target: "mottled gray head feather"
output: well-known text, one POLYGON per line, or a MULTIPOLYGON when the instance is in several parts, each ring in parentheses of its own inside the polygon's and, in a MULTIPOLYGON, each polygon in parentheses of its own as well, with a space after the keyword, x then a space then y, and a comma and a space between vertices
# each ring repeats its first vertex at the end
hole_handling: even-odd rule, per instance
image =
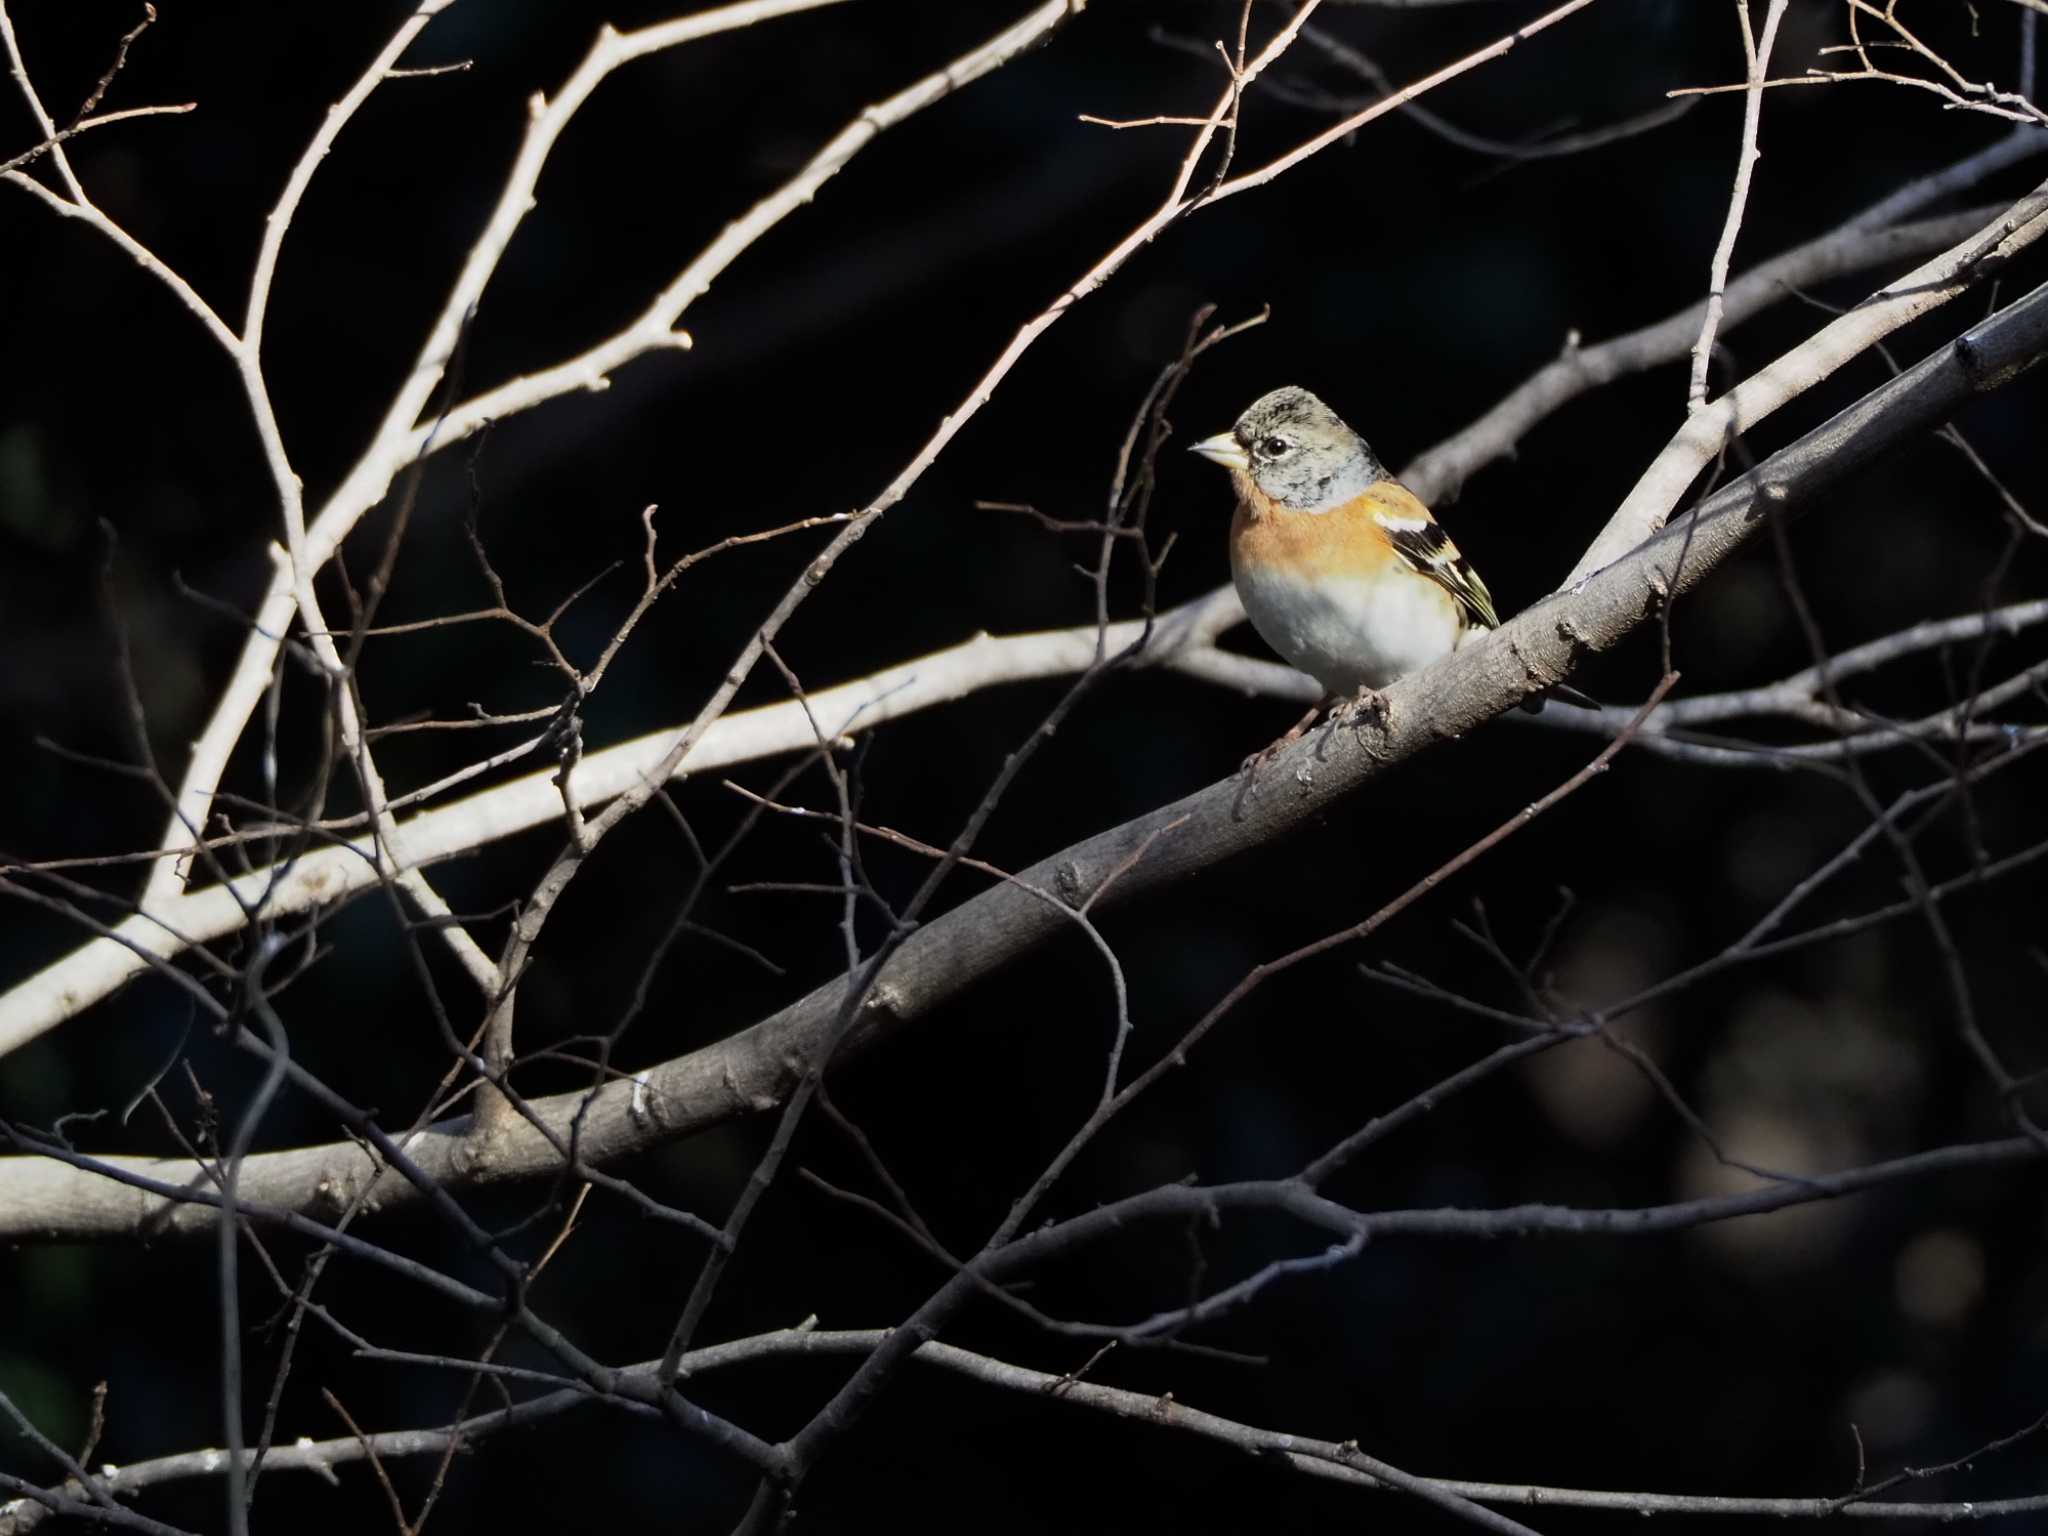
POLYGON ((1233 435, 1250 460, 1252 481, 1268 498, 1299 511, 1324 511, 1346 503, 1389 474, 1365 442, 1313 393, 1291 385, 1263 395, 1243 412, 1233 427, 1233 435))

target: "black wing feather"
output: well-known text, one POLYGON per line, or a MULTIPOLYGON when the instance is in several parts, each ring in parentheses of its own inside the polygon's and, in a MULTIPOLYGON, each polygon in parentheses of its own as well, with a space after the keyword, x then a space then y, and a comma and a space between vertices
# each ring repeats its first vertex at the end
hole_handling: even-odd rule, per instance
POLYGON ((1458 603, 1470 620, 1491 629, 1500 626, 1491 595, 1484 583, 1437 523, 1394 516, 1378 519, 1396 553, 1416 571, 1444 588, 1458 603))

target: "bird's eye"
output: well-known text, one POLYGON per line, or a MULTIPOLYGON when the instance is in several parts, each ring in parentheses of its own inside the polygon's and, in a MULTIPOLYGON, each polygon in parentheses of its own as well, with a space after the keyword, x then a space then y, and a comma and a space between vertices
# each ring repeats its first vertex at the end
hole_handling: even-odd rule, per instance
POLYGON ((1258 451, 1263 458, 1277 458, 1286 453, 1292 445, 1286 438, 1275 435, 1262 440, 1258 446, 1258 451))

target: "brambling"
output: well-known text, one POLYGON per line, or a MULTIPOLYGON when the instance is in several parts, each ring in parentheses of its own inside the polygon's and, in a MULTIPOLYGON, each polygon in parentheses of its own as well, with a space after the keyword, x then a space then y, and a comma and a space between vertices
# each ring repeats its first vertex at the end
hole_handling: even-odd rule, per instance
POLYGON ((1191 445, 1191 450, 1229 469, 1239 497, 1229 535, 1234 582, 1253 627, 1285 660, 1320 683, 1328 697, 1273 747, 1247 761, 1248 769, 1296 738, 1324 709, 1351 699, 1354 717, 1385 714, 1378 690, 1500 624, 1490 592, 1419 498, 1395 480, 1364 440, 1314 394, 1292 385, 1265 394, 1244 411, 1231 430, 1191 445))

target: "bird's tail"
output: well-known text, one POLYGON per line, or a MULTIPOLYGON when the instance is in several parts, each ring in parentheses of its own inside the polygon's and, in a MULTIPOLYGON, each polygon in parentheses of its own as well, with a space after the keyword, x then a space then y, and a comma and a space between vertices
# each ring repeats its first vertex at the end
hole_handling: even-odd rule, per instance
POLYGON ((1532 714, 1541 713, 1547 700, 1555 700, 1582 709, 1599 710, 1604 707, 1596 700, 1567 684, 1560 683, 1522 700, 1520 706, 1525 711, 1532 714))

